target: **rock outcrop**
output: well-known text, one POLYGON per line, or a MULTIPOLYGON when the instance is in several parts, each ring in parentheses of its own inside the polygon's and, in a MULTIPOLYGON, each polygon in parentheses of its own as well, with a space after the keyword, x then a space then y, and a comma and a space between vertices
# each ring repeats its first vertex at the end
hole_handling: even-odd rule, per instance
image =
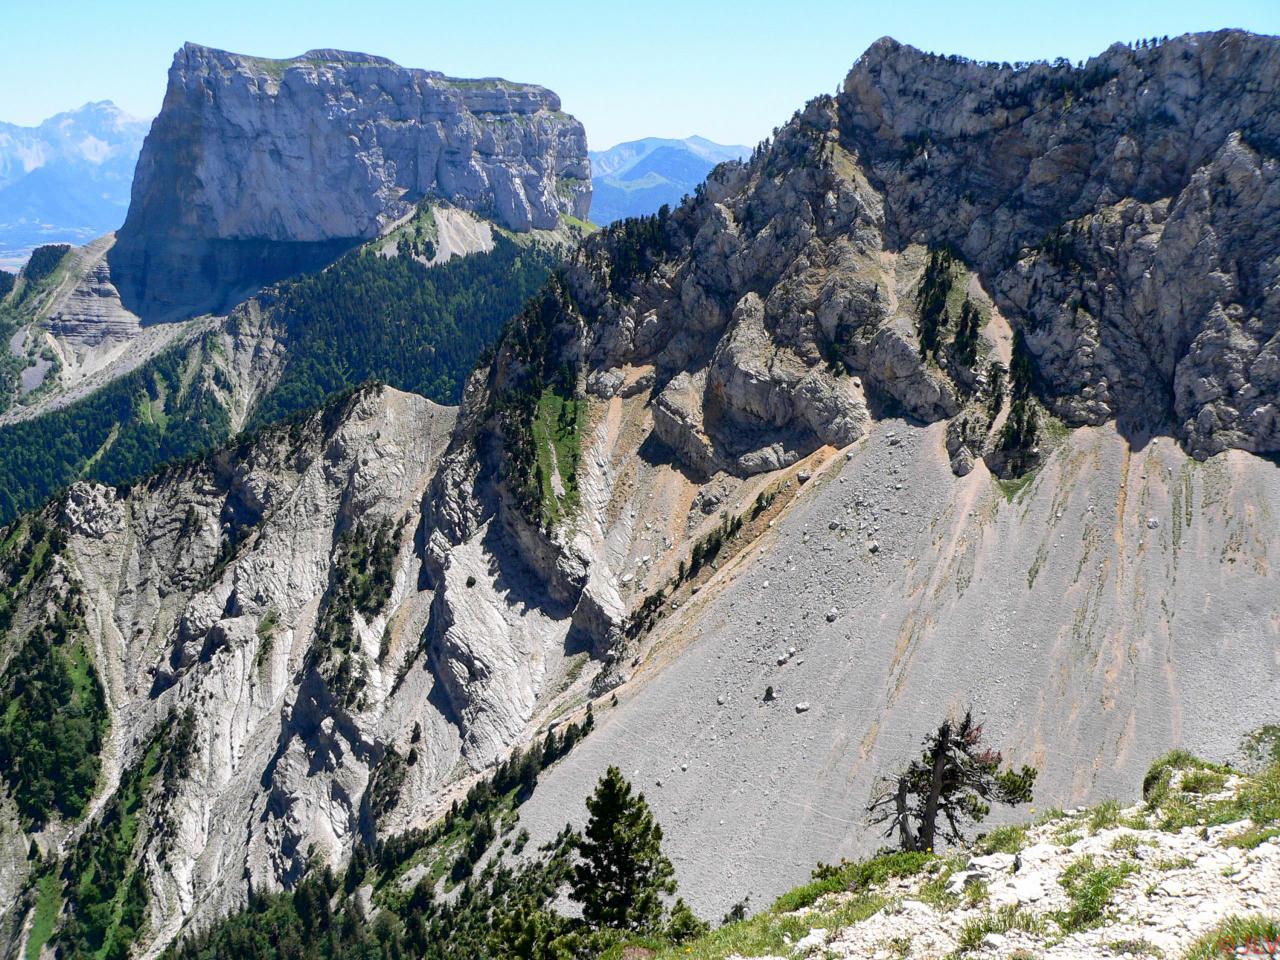
POLYGON ((1236 447, 1261 452, 1280 451, 1280 232, 1280 50, 1274 38, 1226 30, 1131 48, 1118 44, 1079 68, 1063 62, 1014 69, 927 55, 886 38, 874 44, 849 73, 838 103, 841 144, 855 153, 884 206, 884 233, 889 244, 949 244, 977 271, 1007 317, 1024 332, 1049 407, 1073 424, 1119 420, 1123 428, 1145 431, 1173 429, 1197 457, 1236 447))
POLYGON ((825 960, 920 960, 956 956, 1008 960, 1088 960, 1108 956, 1267 956, 1274 952, 1276 910, 1280 910, 1280 840, 1257 842, 1257 825, 1227 810, 1240 794, 1254 788, 1242 776, 1190 771, 1177 774, 1191 784, 1195 774, 1226 785, 1208 797, 1187 793, 1204 818, 1223 810, 1214 826, 1180 825, 1155 804, 1141 803, 1122 809, 1116 804, 1052 815, 1043 823, 1001 829, 1002 850, 985 841, 911 868, 899 859, 895 876, 821 897, 815 902, 771 920, 795 932, 787 950, 760 956, 759 960, 792 960, 821 957, 825 960))
POLYGON ((434 72, 402 68, 381 57, 320 49, 286 61, 265 60, 188 44, 175 55, 165 101, 140 155, 129 214, 110 257, 112 277, 126 306, 147 321, 175 319, 201 312, 223 312, 261 284, 325 264, 346 248, 375 237, 412 212, 417 201, 432 196, 484 214, 511 230, 554 229, 564 214, 585 219, 590 201, 590 170, 582 124, 561 111, 559 97, 545 88, 495 79, 455 80, 434 72))
POLYGON ((1270 419, 1280 394, 1269 378, 1279 316, 1271 222, 1250 224, 1279 168, 1269 150, 1280 43, 1227 32, 1137 49, 1115 48, 1089 64, 1008 68, 955 62, 883 41, 856 64, 841 95, 815 99, 742 165, 722 165, 689 202, 663 216, 618 224, 586 242, 480 375, 462 420, 471 446, 456 453, 511 496, 490 498, 505 521, 589 572, 574 583, 613 582, 626 610, 592 638, 611 653, 599 690, 641 674, 645 681, 524 811, 537 838, 548 840, 608 762, 664 784, 653 803, 682 828, 678 866, 718 913, 748 889, 777 893, 838 847, 862 854, 874 843, 854 817, 871 780, 944 692, 983 703, 1020 752, 1045 763, 1052 796, 1090 797, 1131 787, 1154 752, 1185 742, 1225 755, 1258 718, 1246 707, 1224 715, 1215 692, 1221 682, 1260 694, 1259 674, 1274 682, 1273 637, 1272 615, 1269 546, 1248 536, 1244 563, 1234 547, 1253 504, 1275 503, 1274 467, 1246 453, 1280 450, 1270 419), (540 410, 529 398, 566 390, 566 369, 587 405, 574 491, 537 479, 559 452, 525 443, 540 410), (1124 131, 1160 159, 1119 185, 1108 153, 1074 177, 1057 165, 1059 143, 1092 143, 1092 129, 1124 131), (1246 163, 1258 203, 1241 203, 1214 170, 1226 154, 1246 163), (1184 583, 1218 584, 1234 598, 1207 619, 1199 598, 1182 607, 1184 583), (741 823, 781 825, 748 857, 738 857, 741 823), (773 676, 775 657, 792 642, 812 654, 773 676), (783 501, 811 504, 779 513, 769 534, 756 521, 783 501), (765 686, 790 708, 784 718, 760 706, 765 686), (696 780, 667 779, 681 761, 703 771, 696 780), (1207 202, 1223 216, 1172 220, 1207 202), (797 782, 831 802, 798 800, 797 782), (767 769, 768 788, 741 772, 767 769), (686 750, 665 749, 702 730, 686 750))

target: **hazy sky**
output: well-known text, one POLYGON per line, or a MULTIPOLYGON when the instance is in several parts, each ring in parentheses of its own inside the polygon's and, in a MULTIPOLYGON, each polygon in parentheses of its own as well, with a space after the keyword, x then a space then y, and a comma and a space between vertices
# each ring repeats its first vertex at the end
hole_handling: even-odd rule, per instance
POLYGON ((459 77, 498 76, 544 84, 560 93, 565 109, 583 120, 593 149, 648 135, 681 137, 697 133, 722 142, 753 144, 815 94, 833 91, 858 55, 883 34, 925 49, 991 60, 1084 59, 1118 40, 1230 27, 1280 34, 1280 0, 1054 0, 875 0, 742 0, 567 3, 453 2, 386 0, 59 0, 53 4, 0 0, 0 120, 28 124, 91 100, 109 99, 140 117, 158 111, 172 54, 186 40, 260 56, 284 57, 322 46, 383 54, 406 66, 431 68, 459 77))

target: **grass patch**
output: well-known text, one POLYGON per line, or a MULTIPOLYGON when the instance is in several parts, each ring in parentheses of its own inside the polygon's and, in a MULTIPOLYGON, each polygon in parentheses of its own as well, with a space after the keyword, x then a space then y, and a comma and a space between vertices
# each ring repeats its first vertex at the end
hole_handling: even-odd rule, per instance
POLYGON ((1007 502, 1014 503, 1030 486, 1036 477, 1038 471, 1032 470, 1021 475, 1005 479, 998 477, 994 478, 996 483, 1007 502))
POLYGON ((1221 846, 1252 849, 1266 842, 1274 837, 1280 836, 1280 827, 1272 826, 1268 827, 1253 827, 1223 839, 1221 846))
POLYGON ((1130 939, 1118 941, 1111 941, 1105 944, 1105 948, 1113 955, 1123 955, 1160 957, 1164 955, 1161 949, 1145 939, 1130 939))
POLYGON ((1065 847, 1069 847, 1073 846, 1080 841, 1083 837, 1079 831, 1068 828, 1056 832, 1054 836, 1055 841, 1060 845, 1065 847))
POLYGON ((1119 825, 1120 817, 1120 804, 1114 800, 1106 800, 1092 810, 1089 819, 1089 827, 1092 834, 1104 829, 1114 828, 1119 825))
POLYGON ((1264 942, 1274 943, 1280 936, 1280 918, 1253 915, 1230 917, 1195 941, 1185 956, 1186 960, 1211 960, 1236 954, 1237 948, 1255 944, 1261 949, 1265 949, 1264 942))
POLYGON ((984 882, 979 880, 966 885, 963 891, 963 897, 966 907, 972 908, 985 901, 989 898, 989 890, 988 885, 984 882))
POLYGON ((269 659, 273 649, 274 640, 279 624, 279 617, 274 608, 268 608, 256 628, 256 635, 260 642, 255 658, 255 668, 260 669, 269 659))
POLYGON ((1092 856, 1084 856, 1072 862, 1058 879, 1066 891, 1070 902, 1069 908, 1058 913, 1056 918, 1063 931, 1069 933, 1090 928, 1103 920, 1114 893, 1137 868, 1132 864, 1126 863, 1099 865, 1092 856))
POLYGON ((951 870, 944 870, 920 886, 917 893, 919 899, 940 912, 951 912, 959 907, 961 900, 958 895, 948 892, 946 886, 951 874, 951 870))
POLYGON ((1280 828, 1280 762, 1272 764, 1247 781, 1230 797, 1212 799, 1211 795, 1221 792, 1231 771, 1225 767, 1208 763, 1178 751, 1158 760, 1144 780, 1144 794, 1148 808, 1154 813, 1159 828, 1174 832, 1188 826, 1214 826, 1250 819, 1254 825, 1247 834, 1259 843, 1270 837, 1262 835, 1273 828, 1280 828))
POLYGON ((1045 931, 1044 920, 1030 911, 1019 909, 1011 904, 994 911, 985 913, 979 917, 968 921, 961 927, 956 952, 962 955, 980 949, 986 936, 994 933, 1003 935, 1013 931, 1021 931, 1039 935, 1045 931))
POLYGON ((551 524, 573 513, 578 501, 577 469, 580 455, 580 431, 583 402, 575 396, 566 396, 547 386, 538 401, 532 429, 536 453, 535 482, 540 494, 543 519, 551 524))
POLYGON ((1227 768, 1203 760, 1183 750, 1174 750, 1157 759, 1148 770, 1144 777, 1142 787, 1143 797, 1152 808, 1157 807, 1170 790, 1173 774, 1178 771, 1195 770, 1204 770, 1225 773, 1227 768))
POLYGON ((1226 775, 1220 772, 1208 770, 1193 770, 1184 774, 1179 784, 1179 788, 1185 792, 1201 795, 1211 794, 1220 792, 1224 789, 1226 782, 1226 775))
POLYGON ((1139 846, 1155 846, 1154 841, 1140 837, 1135 834, 1126 834, 1114 838, 1108 846, 1111 851, 1135 857, 1139 846))
POLYGON ((721 960, 730 956, 755 957, 770 955, 789 955, 794 942, 816 928, 833 929, 846 927, 870 918, 888 903, 882 896, 863 894, 826 911, 814 911, 803 915, 779 914, 775 908, 742 921, 727 924, 688 943, 664 947, 654 956, 654 960, 721 960))
POLYGON ((842 862, 839 866, 818 865, 811 882, 784 894, 776 900, 772 908, 775 913, 787 913, 810 906, 824 895, 840 892, 864 892, 894 877, 915 876, 929 863, 935 859, 933 854, 918 852, 897 852, 855 863, 842 862))
POLYGON ((997 853, 1016 854, 1026 847, 1028 836, 1028 827, 1024 825, 1010 825, 996 828, 979 838, 975 844, 975 850, 981 854, 986 855, 997 853))
POLYGON ((61 890, 62 886, 55 869, 50 867, 39 878, 36 883, 37 894, 33 919, 25 955, 28 960, 38 960, 43 947, 51 937, 62 902, 61 890))

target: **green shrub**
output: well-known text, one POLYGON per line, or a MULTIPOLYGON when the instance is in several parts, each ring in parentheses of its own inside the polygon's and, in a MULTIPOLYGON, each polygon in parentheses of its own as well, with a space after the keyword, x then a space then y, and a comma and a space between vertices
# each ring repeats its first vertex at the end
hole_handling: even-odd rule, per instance
POLYGON ((1070 903, 1069 908, 1056 916, 1059 924, 1067 933, 1089 928, 1101 922, 1115 892, 1136 869, 1135 865, 1128 863, 1098 865, 1092 856, 1084 856, 1071 863, 1058 880, 1066 890, 1070 903))
POLYGON ((1235 954, 1237 948, 1255 943, 1260 946, 1265 942, 1273 943, 1280 938, 1280 917, 1265 917, 1261 915, 1229 917, 1198 939, 1192 946, 1185 956, 1185 960, 1211 960, 1235 954))

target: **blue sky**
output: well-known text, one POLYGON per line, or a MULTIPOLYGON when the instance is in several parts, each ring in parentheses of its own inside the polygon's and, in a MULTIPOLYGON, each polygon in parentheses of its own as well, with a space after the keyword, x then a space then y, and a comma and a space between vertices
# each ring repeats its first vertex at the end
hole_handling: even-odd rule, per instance
POLYGON ((884 34, 926 49, 984 59, 1086 58, 1115 41, 1233 26, 1280 35, 1280 0, 1218 0, 1211 2, 1124 0, 992 0, 985 2, 922 0, 750 0, 542 3, 369 0, 60 0, 55 4, 0 0, 5 37, 0 58, 0 120, 28 124, 90 100, 111 99, 131 113, 149 117, 159 109, 172 53, 186 40, 262 56, 289 56, 324 45, 381 54, 409 66, 437 69, 458 77, 499 76, 545 84, 560 93, 565 109, 584 121, 593 149, 646 135, 683 136, 698 133, 722 142, 755 143, 814 94, 833 91, 859 53, 884 34))

